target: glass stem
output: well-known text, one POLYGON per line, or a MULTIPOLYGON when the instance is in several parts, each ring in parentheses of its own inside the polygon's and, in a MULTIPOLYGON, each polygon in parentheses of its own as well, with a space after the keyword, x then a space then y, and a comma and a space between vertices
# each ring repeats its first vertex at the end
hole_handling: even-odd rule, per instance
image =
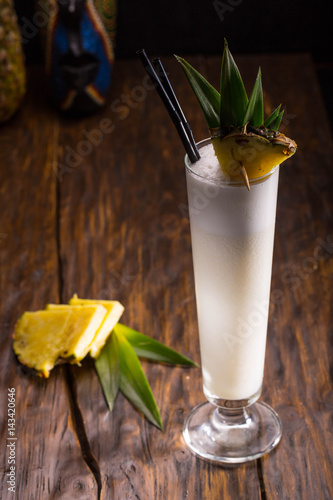
POLYGON ((225 409, 227 408, 217 407, 214 413, 215 417, 221 424, 230 425, 238 425, 245 424, 249 417, 249 416, 245 408, 225 409))

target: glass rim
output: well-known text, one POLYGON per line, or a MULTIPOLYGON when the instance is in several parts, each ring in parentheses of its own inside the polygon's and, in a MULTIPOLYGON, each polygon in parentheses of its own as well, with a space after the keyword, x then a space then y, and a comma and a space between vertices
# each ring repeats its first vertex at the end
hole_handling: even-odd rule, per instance
MULTIPOLYGON (((242 186, 246 187, 242 179, 237 180, 215 179, 210 177, 206 177, 194 171, 191 167, 192 164, 189 159, 188 154, 186 154, 184 160, 186 168, 189 171, 196 177, 202 179, 206 181, 215 183, 216 184, 232 186, 242 186)), ((278 169, 280 165, 278 164, 269 171, 269 172, 262 176, 253 179, 249 179, 249 185, 257 184, 263 181, 269 177, 278 169)), ((195 143, 199 148, 207 144, 211 143, 211 138, 207 138, 195 143)))

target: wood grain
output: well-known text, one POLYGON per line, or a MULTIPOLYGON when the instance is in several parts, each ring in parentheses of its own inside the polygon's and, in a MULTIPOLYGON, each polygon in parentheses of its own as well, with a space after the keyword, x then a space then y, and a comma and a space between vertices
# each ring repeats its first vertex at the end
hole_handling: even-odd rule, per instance
MULTIPOLYGON (((333 183, 331 161, 333 151, 331 136, 314 71, 310 58, 290 57, 285 69, 287 76, 274 91, 286 96, 285 101, 288 112, 294 116, 286 128, 299 144, 299 150, 290 169, 281 169, 280 196, 278 205, 275 261, 273 275, 272 290, 283 290, 279 304, 273 305, 270 322, 270 337, 274 339, 267 350, 264 397, 271 402, 281 416, 284 426, 284 434, 281 444, 271 460, 263 458, 263 473, 266 477, 265 486, 269 498, 287 498, 285 490, 296 491, 299 498, 313 498, 328 499, 332 497, 333 486, 332 469, 332 434, 330 428, 332 417, 332 309, 332 290, 333 266, 333 247, 324 248, 322 242, 332 241, 333 232, 332 219, 332 195, 333 183), (294 188, 287 199, 287 194, 290 184, 294 188), (306 127, 301 126, 306 119, 308 123, 306 127), (328 146, 321 148, 319 142, 328 146), (296 94, 297 102, 292 105, 296 94)), ((264 64, 272 64, 267 59, 264 64)), ((276 66, 282 70, 282 64, 276 66)))
POLYGON ((58 267, 56 179, 51 169, 58 137, 58 117, 48 106, 45 95, 35 91, 45 84, 41 71, 36 71, 29 83, 29 92, 22 110, 1 131, 0 209, 1 217, 1 233, 7 236, 0 241, 1 291, 1 331, 0 370, 1 402, 1 457, 0 498, 5 499, 40 500, 62 498, 91 498, 90 492, 97 491, 95 481, 83 459, 71 417, 67 386, 61 369, 55 369, 47 382, 26 373, 13 356, 11 337, 16 320, 24 311, 44 308, 48 301, 59 301, 59 278, 58 267), (16 496, 7 489, 9 466, 6 446, 8 434, 7 419, 7 400, 8 388, 15 388, 16 394, 16 496))
MULTIPOLYGON (((122 322, 163 342, 200 362, 186 192, 182 145, 155 91, 151 89, 138 60, 117 61, 108 106, 97 114, 74 120, 56 114, 32 92, 19 116, 3 129, 2 164, 11 168, 1 168, 1 233, 13 236, 0 240, 1 276, 2 348, 1 388, 13 384, 17 390, 20 435, 18 489, 31 498, 147 499, 246 500, 267 499, 328 500, 333 496, 332 467, 332 348, 330 343, 333 263, 331 136, 311 60, 307 55, 244 56, 237 59, 248 90, 253 83, 259 63, 262 67, 267 108, 273 108, 282 100, 286 106, 285 133, 298 142, 299 152, 281 170, 272 287, 272 296, 263 398, 279 412, 284 426, 283 438, 277 449, 261 460, 241 467, 223 468, 194 458, 185 446, 181 434, 184 417, 192 407, 204 400, 200 369, 180 369, 143 361, 143 365, 160 409, 164 428, 163 434, 147 422, 120 393, 113 413, 109 414, 91 361, 85 361, 82 367, 56 368, 47 382, 26 376, 12 354, 10 337, 15 320, 23 310, 43 307, 46 301, 67 301, 75 291, 81 296, 120 300, 126 307, 122 322)), ((207 128, 179 65, 171 58, 162 58, 197 141, 208 135, 207 128)), ((218 86, 220 57, 197 57, 188 60, 218 86)), ((2 444, 6 436, 6 421, 2 419, 2 444)), ((0 480, 5 481, 5 456, 0 480)), ((4 409, 6 393, 0 392, 4 409)), ((0 488, 6 498, 4 482, 0 488)))

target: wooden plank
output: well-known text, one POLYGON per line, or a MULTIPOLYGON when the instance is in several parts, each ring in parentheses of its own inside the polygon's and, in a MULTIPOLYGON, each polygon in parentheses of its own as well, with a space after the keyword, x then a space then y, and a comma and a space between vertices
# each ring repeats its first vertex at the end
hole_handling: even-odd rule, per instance
POLYGON ((32 73, 29 83, 29 91, 21 110, 1 131, 0 208, 1 217, 0 262, 1 269, 0 286, 1 347, 0 354, 1 462, 0 487, 0 498, 20 498, 37 500, 48 498, 92 498, 97 489, 93 475, 84 462, 73 426, 66 383, 61 368, 56 368, 47 381, 26 373, 13 356, 11 337, 16 320, 24 311, 43 308, 48 301, 58 301, 59 295, 56 217, 57 213, 56 178, 51 168, 58 137, 58 116, 50 109, 42 69, 32 73), (8 490, 9 455, 10 449, 5 448, 10 436, 7 424, 7 388, 14 388, 16 398, 15 451, 15 479, 16 495, 8 490))
POLYGON ((276 251, 272 287, 280 298, 271 310, 270 333, 271 342, 267 351, 264 398, 270 401, 283 419, 284 431, 282 442, 274 455, 263 460, 263 473, 268 498, 280 498, 288 492, 291 497, 306 499, 318 498, 325 500, 333 496, 332 468, 333 464, 332 441, 329 431, 329 423, 332 413, 332 388, 329 375, 332 356, 332 343, 330 343, 333 263, 332 230, 332 199, 333 179, 331 165, 333 149, 331 134, 311 59, 306 56, 290 56, 283 59, 264 60, 263 65, 271 66, 284 75, 280 82, 274 86, 273 77, 269 83, 276 103, 278 92, 287 107, 289 123, 285 130, 298 142, 299 150, 289 167, 281 168, 280 191, 277 218, 276 251))

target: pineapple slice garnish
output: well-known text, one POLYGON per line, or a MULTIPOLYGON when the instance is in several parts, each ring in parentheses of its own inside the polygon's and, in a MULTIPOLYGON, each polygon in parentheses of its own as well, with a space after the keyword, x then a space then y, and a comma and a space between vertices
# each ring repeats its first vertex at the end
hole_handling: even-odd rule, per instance
POLYGON ((73 297, 69 302, 70 305, 101 305, 105 308, 107 312, 99 328, 96 333, 93 341, 90 347, 90 356, 95 359, 99 356, 101 350, 114 327, 118 322, 124 310, 123 306, 119 301, 100 300, 80 299, 75 293, 73 297))
POLYGON ((248 99, 240 73, 225 41, 221 70, 221 92, 219 93, 207 80, 182 58, 175 56, 181 65, 202 109, 210 131, 213 147, 222 169, 231 179, 242 179, 250 191, 250 185, 249 180, 259 178, 269 173, 275 166, 282 163, 296 152, 297 146, 295 142, 278 131, 284 113, 280 109, 281 105, 277 107, 264 122, 264 114, 263 96, 260 67, 250 98, 248 99))
POLYGON ((37 371, 39 375, 48 378, 50 372, 61 355, 64 341, 67 329, 67 325, 70 312, 66 310, 62 311, 48 311, 43 310, 32 312, 26 312, 20 317, 15 326, 13 348, 15 353, 21 363, 30 368, 37 371))
POLYGON ((61 360, 77 364, 88 354, 92 341, 106 314, 106 310, 102 305, 82 306, 65 306, 49 304, 46 310, 31 312, 25 312, 19 319, 15 327, 13 349, 21 363, 37 371, 39 375, 48 378, 51 370, 61 360))
POLYGON ((106 308, 101 305, 96 304, 86 305, 70 305, 48 304, 46 309, 51 311, 64 310, 70 311, 67 329, 68 331, 68 336, 64 344, 64 352, 67 353, 67 357, 72 356, 72 361, 70 362, 77 364, 89 353, 92 344, 95 339, 96 333, 102 324, 107 313, 106 308))
POLYGON ((48 378, 50 372, 56 364, 67 362, 73 364, 77 364, 89 354, 96 359, 99 355, 114 327, 118 322, 124 310, 123 306, 116 301, 79 299, 75 294, 68 304, 48 304, 45 310, 24 313, 17 322, 13 336, 13 349, 21 363, 34 370, 41 376, 48 378))
POLYGON ((232 178, 241 178, 250 190, 249 181, 266 175, 276 166, 283 162, 296 152, 297 146, 295 142, 281 133, 261 128, 254 132, 246 132, 246 126, 239 130, 234 130, 222 138, 219 134, 219 130, 212 132, 211 138, 215 153, 224 172, 232 178))

